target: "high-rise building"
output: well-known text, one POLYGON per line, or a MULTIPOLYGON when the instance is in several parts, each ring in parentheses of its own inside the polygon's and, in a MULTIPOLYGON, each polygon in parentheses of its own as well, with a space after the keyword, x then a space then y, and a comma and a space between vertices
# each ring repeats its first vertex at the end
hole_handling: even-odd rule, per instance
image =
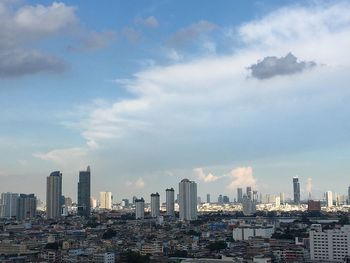
POLYGON ((258 191, 254 190, 253 193, 253 200, 256 204, 258 201, 258 191))
POLYGON ((330 229, 322 231, 321 225, 311 225, 311 229, 309 233, 310 239, 310 254, 312 262, 347 262, 343 260, 348 256, 350 256, 350 225, 346 225, 338 229, 330 229))
POLYGON ((243 196, 242 206, 243 214, 246 215, 251 215, 255 213, 256 213, 256 203, 246 195, 243 196))
POLYGON ((225 195, 225 196, 222 197, 222 202, 225 204, 230 203, 229 197, 225 195))
POLYGON ((110 192, 100 192, 100 203, 99 208, 102 209, 111 210, 112 208, 112 193, 110 192))
POLYGON ((333 198, 332 191, 327 191, 325 194, 326 202, 326 206, 328 207, 332 207, 333 205, 333 198))
POLYGON ((208 192, 207 197, 206 199, 208 200, 206 200, 208 204, 209 202, 210 204, 210 194, 208 192))
POLYGON ((160 197, 158 192, 154 194, 153 192, 151 195, 151 217, 158 217, 160 214, 160 197))
POLYGON ((248 186, 250 187, 246 187, 246 193, 247 197, 251 200, 253 200, 252 195, 252 187, 248 186))
POLYGON ((284 192, 281 192, 280 195, 280 200, 281 204, 285 204, 285 196, 284 192))
POLYGON ((90 200, 90 207, 93 209, 97 208, 97 199, 95 197, 91 197, 90 200))
POLYGON ((167 216, 171 216, 174 217, 175 213, 174 207, 175 203, 175 193, 173 188, 169 188, 171 189, 166 189, 166 212, 167 216))
POLYGON ((47 177, 47 181, 46 202, 46 208, 47 218, 51 219, 60 217, 61 215, 63 202, 62 201, 62 174, 60 171, 56 171, 49 174, 51 175, 47 177))
POLYGON ((220 194, 218 198, 218 203, 221 204, 223 203, 223 196, 220 194))
POLYGON ((237 201, 238 203, 242 203, 243 199, 243 192, 242 188, 237 188, 237 201))
POLYGON ((142 198, 140 199, 136 199, 135 202, 135 218, 138 219, 144 219, 144 199, 142 198))
POLYGON ((127 198, 123 199, 122 200, 122 205, 124 208, 129 207, 129 199, 125 199, 127 198))
POLYGON ((183 179, 179 184, 179 212, 180 220, 196 220, 197 218, 197 184, 193 181, 191 181, 187 179, 183 179))
POLYGON ((300 187, 299 178, 297 177, 293 177, 293 189, 294 203, 296 204, 300 204, 300 187))
POLYGON ((17 217, 16 215, 17 220, 22 220, 26 219, 35 218, 36 217, 37 201, 37 200, 34 194, 20 194, 18 198, 17 199, 17 217))
POLYGON ((17 201, 18 195, 17 193, 13 193, 7 192, 8 193, 3 193, 1 194, 0 203, 0 218, 10 218, 16 216, 17 208, 17 201))
POLYGON ((90 166, 88 166, 86 170, 87 171, 81 171, 79 172, 78 193, 78 215, 87 217, 90 216, 91 206, 90 202, 91 194, 91 175, 90 166))

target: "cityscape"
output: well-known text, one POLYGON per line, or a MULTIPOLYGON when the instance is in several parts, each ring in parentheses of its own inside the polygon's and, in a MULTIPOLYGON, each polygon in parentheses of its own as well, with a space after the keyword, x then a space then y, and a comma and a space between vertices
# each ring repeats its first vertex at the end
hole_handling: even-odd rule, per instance
POLYGON ((350 185, 348 189, 348 195, 333 195, 332 191, 326 191, 322 200, 312 200, 309 192, 309 200, 301 200, 299 177, 293 177, 291 181, 294 199, 286 200, 285 193, 263 195, 249 186, 245 189, 238 187, 232 202, 227 195, 220 195, 213 201, 209 192, 203 201, 197 194, 197 183, 184 178, 178 183, 178 188, 170 187, 159 192, 165 193, 165 203, 160 203, 160 193, 150 193, 150 202, 145 202, 145 198, 134 196, 130 199, 114 200, 111 192, 99 192, 99 200, 91 196, 91 169, 89 165, 84 171, 79 171, 76 202, 70 197, 63 196, 62 186, 63 174, 59 171, 51 172, 46 179, 46 205, 36 198, 35 194, 2 193, 0 200, 0 253, 2 262, 187 262, 348 262, 350 258, 349 254, 350 234, 350 185))
POLYGON ((350 56, 350 0, 102 0, 0 0, 0 263, 350 263, 350 56))

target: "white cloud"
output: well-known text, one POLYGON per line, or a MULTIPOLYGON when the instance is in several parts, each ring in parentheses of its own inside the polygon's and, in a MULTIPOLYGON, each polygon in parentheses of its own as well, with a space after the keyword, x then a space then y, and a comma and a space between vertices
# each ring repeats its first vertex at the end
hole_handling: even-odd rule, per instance
POLYGON ((195 168, 194 171, 195 172, 197 177, 198 177, 198 179, 206 183, 211 182, 213 182, 219 179, 219 177, 214 175, 211 173, 210 173, 207 175, 204 173, 203 168, 195 168))
POLYGON ((144 178, 139 178, 135 181, 131 182, 132 181, 128 181, 126 182, 126 186, 127 186, 132 189, 135 190, 139 190, 144 188, 145 184, 144 180, 142 179, 144 178))
POLYGON ((81 148, 68 148, 66 149, 57 149, 50 151, 46 153, 34 153, 33 156, 42 160, 49 161, 50 161, 57 165, 65 167, 73 165, 73 166, 77 167, 81 166, 80 163, 84 164, 83 159, 88 154, 87 149, 81 148))
POLYGON ((151 28, 157 28, 159 25, 159 23, 157 19, 153 16, 150 16, 145 18, 139 17, 138 16, 135 20, 135 22, 137 25, 141 25, 151 28))
POLYGON ((331 8, 325 8, 323 12, 313 8, 291 8, 290 13, 280 10, 260 20, 245 24, 238 30, 247 45, 230 55, 210 56, 166 66, 154 66, 142 71, 135 73, 133 77, 118 84, 129 92, 130 97, 102 106, 97 106, 78 123, 83 135, 89 143, 106 147, 115 147, 121 155, 129 155, 134 151, 150 163, 165 157, 178 165, 185 164, 193 167, 193 163, 201 163, 208 160, 214 162, 229 162, 227 155, 243 159, 290 152, 298 152, 310 148, 330 147, 347 140, 344 127, 348 123, 350 91, 345 84, 349 82, 348 72, 350 62, 346 55, 350 42, 350 22, 346 18, 350 12, 350 6, 336 5, 331 8), (327 64, 310 71, 304 71, 299 74, 272 78, 265 81, 249 78, 247 67, 259 59, 268 56, 285 56, 289 51, 307 61, 315 61, 318 65, 327 64), (292 30, 290 24, 282 21, 291 21, 299 12, 301 21, 294 31, 295 38, 291 37, 278 36, 273 29, 278 31, 292 30), (338 26, 322 17, 335 7, 343 23, 338 26), (318 27, 327 29, 325 34, 313 34, 318 27), (262 33, 256 39, 253 33, 261 27, 262 33), (313 16, 315 25, 308 21, 308 15, 313 16), (308 26, 301 27, 303 18, 308 26), (330 128, 334 136, 329 136, 330 128), (264 29, 268 24, 272 28, 264 29))
POLYGON ((239 187, 245 187, 250 186, 254 188, 258 187, 257 186, 257 181, 255 177, 253 175, 253 168, 248 166, 249 167, 240 167, 232 170, 230 174, 231 180, 231 183, 226 187, 232 191, 234 191, 239 187))

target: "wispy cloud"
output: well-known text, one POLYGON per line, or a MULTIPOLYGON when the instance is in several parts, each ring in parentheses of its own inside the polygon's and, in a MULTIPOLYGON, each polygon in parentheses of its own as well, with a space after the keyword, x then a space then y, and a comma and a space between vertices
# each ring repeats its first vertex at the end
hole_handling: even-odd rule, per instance
POLYGON ((141 25, 150 28, 157 28, 159 25, 159 23, 155 16, 150 16, 145 18, 139 17, 138 16, 135 20, 135 24, 137 25, 141 25))
POLYGON ((130 188, 136 190, 134 189, 138 189, 139 190, 144 188, 145 187, 145 183, 143 179, 144 178, 139 178, 135 181, 128 181, 126 182, 126 186, 130 188))
POLYGON ((194 171, 195 172, 197 177, 198 177, 198 179, 206 183, 211 182, 213 182, 219 179, 219 177, 214 175, 211 173, 210 173, 206 175, 204 172, 203 168, 195 168, 194 171))

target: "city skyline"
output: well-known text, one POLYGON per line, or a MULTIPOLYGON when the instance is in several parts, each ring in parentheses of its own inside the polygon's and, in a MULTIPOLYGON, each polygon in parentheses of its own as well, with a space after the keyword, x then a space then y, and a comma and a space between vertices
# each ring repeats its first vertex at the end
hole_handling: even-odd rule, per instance
POLYGON ((204 200, 208 192, 214 201, 219 194, 235 197, 237 187, 244 189, 249 186, 261 193, 285 193, 286 198, 293 198, 292 177, 299 176, 301 199, 307 199, 310 192, 315 199, 321 199, 328 190, 346 195, 350 168, 349 125, 350 107, 349 76, 350 62, 346 55, 350 41, 350 1, 223 1, 219 3, 208 1, 169 1, 165 4, 154 1, 132 3, 121 1, 105 1, 99 4, 83 1, 63 1, 23 0, 25 1, 0 1, 0 122, 2 129, 0 133, 0 192, 33 193, 43 201, 46 197, 45 177, 52 171, 61 171, 63 195, 76 199, 77 174, 89 165, 93 168, 91 195, 97 198, 100 191, 109 191, 119 200, 132 194, 148 198, 150 194, 174 186, 183 178, 198 182, 198 195, 204 200), (328 185, 332 177, 332 190, 328 185))

